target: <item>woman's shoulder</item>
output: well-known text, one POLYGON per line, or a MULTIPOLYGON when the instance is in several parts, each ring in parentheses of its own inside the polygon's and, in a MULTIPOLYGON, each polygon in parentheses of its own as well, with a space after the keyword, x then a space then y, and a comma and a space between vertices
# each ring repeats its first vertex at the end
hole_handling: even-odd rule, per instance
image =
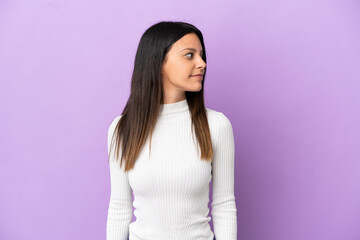
POLYGON ((122 115, 117 115, 111 119, 108 129, 108 134, 113 133, 116 126, 120 119, 122 115))
POLYGON ((231 123, 228 117, 222 112, 212 109, 206 107, 207 115, 209 123, 210 125, 210 121, 213 124, 227 124, 231 123))
POLYGON ((116 115, 116 116, 112 118, 110 126, 111 125, 115 125, 120 119, 122 115, 116 115))
POLYGON ((206 107, 208 121, 210 129, 214 131, 214 132, 225 131, 232 131, 232 126, 231 122, 227 116, 222 112, 211 109, 206 107))

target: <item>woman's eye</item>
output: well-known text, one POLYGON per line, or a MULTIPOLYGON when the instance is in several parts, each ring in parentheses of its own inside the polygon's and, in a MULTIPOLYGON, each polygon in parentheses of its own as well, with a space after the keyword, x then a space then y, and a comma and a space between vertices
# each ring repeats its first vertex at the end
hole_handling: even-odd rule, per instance
MULTIPOLYGON (((191 54, 191 58, 192 58, 194 53, 189 53, 187 54, 186 55, 186 56, 191 54)), ((201 55, 200 56, 203 60, 203 55, 201 55)))

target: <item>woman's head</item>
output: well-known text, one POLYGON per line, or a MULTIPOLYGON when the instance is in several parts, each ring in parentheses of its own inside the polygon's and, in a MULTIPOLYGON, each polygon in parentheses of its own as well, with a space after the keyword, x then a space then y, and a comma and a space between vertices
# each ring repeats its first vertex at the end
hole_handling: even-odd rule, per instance
POLYGON ((206 63, 206 54, 203 36, 200 30, 188 23, 182 22, 159 22, 146 30, 140 40, 136 55, 133 76, 133 81, 141 78, 145 88, 159 88, 151 91, 156 94, 148 98, 159 98, 163 104, 165 99, 180 99, 179 93, 183 95, 185 91, 192 92, 196 92, 201 97, 203 94, 203 85, 205 77, 206 63), (203 78, 191 76, 196 74, 203 74, 203 78), (187 48, 195 49, 193 50, 183 50, 187 48), (175 92, 178 96, 173 96, 175 92))
POLYGON ((203 75, 205 71, 206 64, 203 58, 203 48, 198 36, 194 33, 188 33, 172 44, 170 49, 166 55, 162 65, 162 81, 165 92, 165 99, 177 99, 185 97, 185 91, 196 92, 202 90, 202 85, 203 75), (195 76, 200 75, 202 76, 195 76))
POLYGON ((146 30, 141 38, 137 49, 131 83, 131 91, 130 96, 121 114, 120 120, 116 126, 113 138, 116 138, 115 149, 116 160, 119 156, 121 150, 121 154, 120 167, 123 159, 126 159, 125 167, 125 171, 132 169, 139 154, 149 135, 150 135, 150 143, 149 147, 151 152, 151 138, 160 110, 162 104, 170 102, 176 102, 186 98, 192 122, 192 132, 195 128, 195 133, 201 153, 201 158, 211 162, 213 154, 206 109, 204 102, 204 86, 206 70, 206 54, 204 42, 202 34, 196 27, 188 23, 182 22, 159 22, 146 30), (192 75, 203 74, 202 79, 192 75))

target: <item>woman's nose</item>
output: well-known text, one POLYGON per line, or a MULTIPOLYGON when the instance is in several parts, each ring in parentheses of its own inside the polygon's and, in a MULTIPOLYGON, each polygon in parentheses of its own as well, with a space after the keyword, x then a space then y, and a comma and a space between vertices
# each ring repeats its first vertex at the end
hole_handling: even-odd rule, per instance
POLYGON ((199 61, 198 62, 198 66, 201 67, 205 68, 206 66, 206 64, 204 60, 200 57, 199 61))

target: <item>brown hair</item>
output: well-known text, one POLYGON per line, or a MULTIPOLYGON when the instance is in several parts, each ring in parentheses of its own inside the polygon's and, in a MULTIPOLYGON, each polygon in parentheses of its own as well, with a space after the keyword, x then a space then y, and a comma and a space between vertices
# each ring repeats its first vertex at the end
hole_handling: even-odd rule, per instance
MULTIPOLYGON (((161 76, 161 69, 163 61, 172 45, 174 43, 186 34, 191 33, 197 34, 201 43, 203 50, 203 59, 206 64, 206 56, 205 47, 202 34, 196 27, 188 23, 182 22, 159 22, 145 31, 141 38, 136 54, 134 67, 131 82, 131 91, 130 96, 121 114, 121 118, 116 125, 111 140, 109 155, 109 161, 114 139, 115 139, 115 155, 117 160, 119 157, 119 149, 122 149, 120 164, 120 168, 124 157, 125 161, 125 172, 132 169, 139 154, 150 133, 150 152, 151 150, 151 139, 160 109, 160 104, 163 104, 164 91, 161 76)), ((206 109, 204 103, 204 86, 206 69, 205 67, 201 90, 197 92, 185 92, 186 97, 192 121, 191 130, 195 129, 195 133, 201 152, 201 160, 212 161, 213 155, 213 151, 206 109)))

